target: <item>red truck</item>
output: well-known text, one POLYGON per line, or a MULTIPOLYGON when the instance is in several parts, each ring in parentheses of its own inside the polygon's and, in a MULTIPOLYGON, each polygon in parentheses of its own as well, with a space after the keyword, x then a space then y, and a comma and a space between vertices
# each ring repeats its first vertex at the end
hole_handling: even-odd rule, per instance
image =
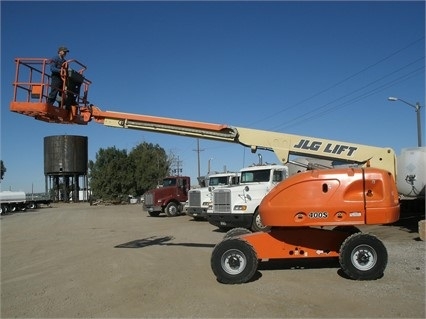
POLYGON ((165 213, 167 216, 171 217, 183 214, 183 209, 185 204, 188 199, 188 192, 190 188, 190 177, 186 176, 171 176, 163 178, 162 185, 154 189, 147 191, 144 195, 144 209, 153 217, 159 216, 161 213, 165 213))

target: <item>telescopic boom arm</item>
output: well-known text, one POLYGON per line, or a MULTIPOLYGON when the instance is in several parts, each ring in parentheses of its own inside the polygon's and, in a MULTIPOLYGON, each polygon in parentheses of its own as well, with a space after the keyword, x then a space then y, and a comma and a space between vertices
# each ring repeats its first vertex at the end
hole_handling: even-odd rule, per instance
POLYGON ((11 111, 30 116, 43 121, 56 123, 85 125, 92 121, 111 127, 141 130, 228 142, 237 143, 250 148, 253 153, 259 150, 266 150, 273 151, 282 163, 288 163, 290 155, 306 156, 352 164, 359 166, 382 168, 392 173, 396 179, 396 159, 395 152, 390 148, 384 148, 289 134, 284 133, 194 121, 110 111, 103 111, 99 108, 89 103, 87 99, 90 82, 82 76, 85 67, 76 73, 69 67, 74 63, 83 66, 79 61, 70 60, 63 66, 65 75, 60 108, 46 103, 49 88, 50 78, 46 71, 49 60, 45 59, 16 59, 16 74, 14 84, 14 95, 10 107, 11 111), (74 90, 70 90, 67 85, 72 82, 74 90), (62 101, 73 101, 68 105, 62 101))

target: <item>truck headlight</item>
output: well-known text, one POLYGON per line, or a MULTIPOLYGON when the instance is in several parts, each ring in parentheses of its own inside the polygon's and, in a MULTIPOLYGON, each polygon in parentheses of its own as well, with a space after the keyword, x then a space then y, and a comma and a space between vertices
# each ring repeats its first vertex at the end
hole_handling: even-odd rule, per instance
POLYGON ((247 210, 247 206, 245 205, 236 205, 235 207, 234 205, 234 210, 242 211, 246 211, 247 210))

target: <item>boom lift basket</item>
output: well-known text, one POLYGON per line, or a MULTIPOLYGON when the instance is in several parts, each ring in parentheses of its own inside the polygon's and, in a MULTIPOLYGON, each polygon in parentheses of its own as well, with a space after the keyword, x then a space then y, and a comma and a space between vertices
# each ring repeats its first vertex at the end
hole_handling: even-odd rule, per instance
POLYGON ((48 103, 47 100, 51 85, 50 66, 50 59, 40 58, 15 58, 16 68, 15 79, 13 83, 14 90, 13 99, 10 105, 10 110, 14 112, 34 117, 34 118, 48 122, 76 124, 87 124, 87 115, 85 120, 81 115, 81 110, 86 110, 90 107, 87 99, 88 95, 88 90, 91 82, 84 77, 83 72, 87 69, 84 65, 75 60, 68 60, 62 65, 61 74, 64 85, 59 91, 60 98, 59 106, 54 106, 48 103), (79 70, 77 71, 71 68, 71 65, 79 70))

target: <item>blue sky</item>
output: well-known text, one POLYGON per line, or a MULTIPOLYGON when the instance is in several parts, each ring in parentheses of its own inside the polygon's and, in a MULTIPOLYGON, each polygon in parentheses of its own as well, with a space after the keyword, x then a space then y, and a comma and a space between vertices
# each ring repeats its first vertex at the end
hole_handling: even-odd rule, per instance
MULTIPOLYGON (((2 190, 44 191, 43 137, 57 135, 80 135, 89 137, 89 159, 94 160, 99 148, 115 147, 128 150, 143 142, 158 144, 181 161, 183 174, 192 176, 194 184, 197 174, 197 139, 156 133, 112 128, 93 123, 86 126, 48 124, 9 111, 15 67, 14 57, 53 57, 59 45, 65 45, 71 50, 67 57, 83 62, 88 68, 84 75, 92 81, 88 100, 103 110, 161 116, 296 134, 383 147, 392 147, 398 155, 402 148, 417 146, 416 116, 413 108, 401 102, 389 102, 386 97, 395 96, 412 103, 425 104, 425 1, 379 1, 339 2, 278 1, 264 2, 247 1, 229 2, 224 1, 124 2, 101 1, 85 2, 43 2, 1 1, 1 158, 8 169, 1 184, 2 190)), ((200 172, 205 175, 210 160, 212 170, 237 170, 258 161, 257 155, 237 144, 200 140, 200 172)), ((263 161, 279 163, 274 153, 263 152, 263 161)), ((424 109, 422 109, 422 121, 424 133, 424 109)))

